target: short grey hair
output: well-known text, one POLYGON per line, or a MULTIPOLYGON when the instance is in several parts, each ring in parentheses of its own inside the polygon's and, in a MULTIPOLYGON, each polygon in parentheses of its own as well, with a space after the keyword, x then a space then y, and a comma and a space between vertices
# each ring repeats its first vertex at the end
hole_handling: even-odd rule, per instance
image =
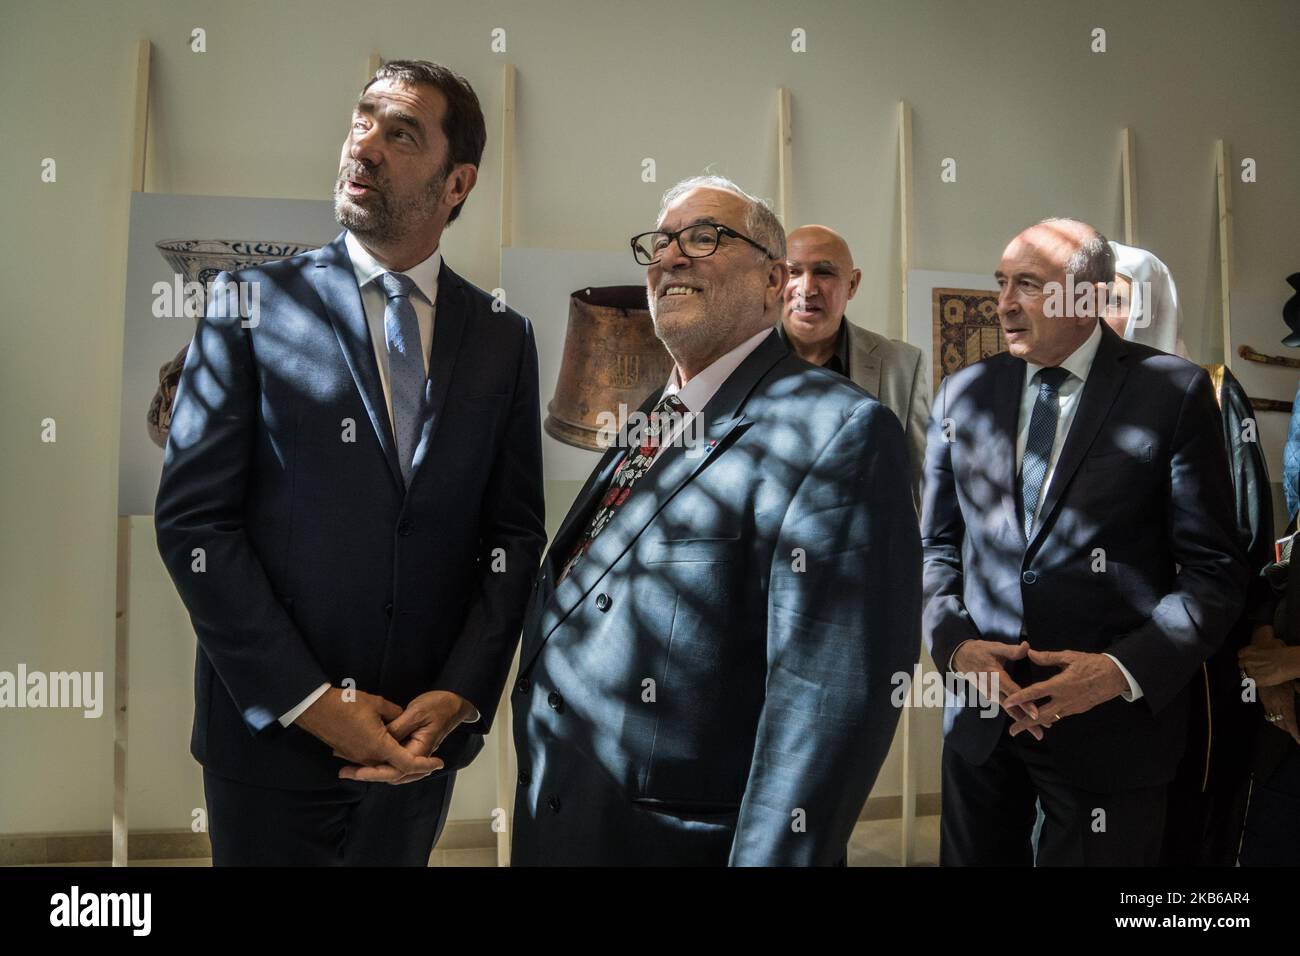
POLYGON ((1114 252, 1105 236, 1093 226, 1080 220, 1069 217, 1051 217, 1040 220, 1040 224, 1069 223, 1085 227, 1091 234, 1079 244, 1066 263, 1065 272, 1074 276, 1076 282, 1101 283, 1112 283, 1115 278, 1115 257, 1114 252))
POLYGON ((728 178, 713 173, 686 178, 664 192, 656 222, 660 222, 669 207, 685 194, 695 189, 704 188, 728 192, 743 199, 748 206, 743 227, 750 238, 763 245, 778 260, 784 261, 786 254, 786 237, 784 228, 768 203, 764 200, 748 193, 728 178))

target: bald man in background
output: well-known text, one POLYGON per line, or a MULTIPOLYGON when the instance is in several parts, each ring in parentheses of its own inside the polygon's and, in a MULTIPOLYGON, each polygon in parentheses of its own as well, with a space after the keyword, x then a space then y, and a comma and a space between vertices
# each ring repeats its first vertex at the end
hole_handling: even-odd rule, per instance
POLYGON ((836 232, 821 225, 808 225, 792 231, 787 238, 788 281, 784 289, 781 334, 788 346, 806 361, 844 375, 891 410, 904 427, 912 478, 913 505, 920 511, 920 484, 926 445, 930 395, 923 353, 914 346, 887 338, 848 321, 844 311, 855 294, 861 278, 846 241, 836 232))

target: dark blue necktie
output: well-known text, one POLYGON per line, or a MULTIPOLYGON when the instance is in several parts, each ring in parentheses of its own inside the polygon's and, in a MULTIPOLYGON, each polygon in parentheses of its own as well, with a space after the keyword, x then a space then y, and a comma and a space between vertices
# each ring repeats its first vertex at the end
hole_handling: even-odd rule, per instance
POLYGON ((416 288, 413 280, 403 274, 387 272, 380 279, 387 297, 385 313, 385 334, 389 366, 389 379, 394 431, 399 462, 405 484, 409 485, 412 463, 422 424, 422 412, 427 374, 425 370, 417 317, 409 295, 416 288))
POLYGON ((1021 489, 1022 519, 1025 541, 1029 540, 1035 514, 1042 491, 1056 435, 1059 416, 1058 390, 1070 373, 1066 369, 1058 367, 1042 368, 1037 374, 1039 385, 1032 412, 1021 468, 1021 489))

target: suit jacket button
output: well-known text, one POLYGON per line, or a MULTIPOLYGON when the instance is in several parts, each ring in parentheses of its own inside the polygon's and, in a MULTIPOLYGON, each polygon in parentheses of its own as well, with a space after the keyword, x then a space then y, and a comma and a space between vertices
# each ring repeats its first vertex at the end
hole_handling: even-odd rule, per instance
POLYGON ((393 603, 387 603, 384 608, 384 612, 387 617, 391 618, 393 613, 393 603))
POLYGON ((558 712, 562 712, 563 710, 564 702, 562 696, 557 692, 552 691, 548 696, 548 703, 551 708, 558 712))
POLYGON ((608 595, 604 593, 601 593, 597 595, 595 602, 596 606, 600 611, 604 612, 608 610, 612 602, 608 595))
POLYGON ((527 786, 530 782, 530 775, 528 771, 524 769, 520 769, 518 775, 518 786, 527 786))
POLYGON ((1022 575, 1022 579, 1023 583, 1031 585, 1035 583, 1038 579, 1036 572, 1032 570, 1025 570, 1022 575))
POLYGON ((409 536, 413 530, 413 526, 412 522, 406 519, 402 519, 397 526, 397 531, 400 536, 409 536))
POLYGON ((516 689, 517 693, 523 695, 528 693, 531 687, 529 679, 525 677, 522 677, 517 680, 516 689))
POLYGON ((560 811, 561 805, 559 798, 555 795, 553 795, 548 798, 547 803, 548 807, 554 812, 558 813, 560 811))

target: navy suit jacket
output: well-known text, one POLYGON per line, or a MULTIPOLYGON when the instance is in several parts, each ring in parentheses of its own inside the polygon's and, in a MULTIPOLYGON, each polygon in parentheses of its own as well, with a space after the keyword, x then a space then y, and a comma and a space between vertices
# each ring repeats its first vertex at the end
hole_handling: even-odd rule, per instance
POLYGON ((773 331, 739 366, 702 411, 706 423, 701 455, 669 446, 558 588, 553 583, 610 481, 623 449, 609 449, 580 493, 546 556, 525 621, 519 679, 512 697, 520 772, 513 845, 514 864, 833 864, 839 860, 892 739, 899 713, 890 703, 892 675, 909 671, 919 654, 920 550, 903 429, 892 412, 846 379, 798 359, 773 331))
POLYGON ((429 689, 456 691, 480 709, 481 721, 458 729, 439 750, 450 772, 473 758, 493 720, 544 541, 543 505, 536 350, 530 323, 441 265, 426 395, 427 410, 409 488, 404 485, 357 282, 342 236, 320 250, 217 279, 261 283, 257 323, 218 315, 212 304, 199 324, 181 376, 155 512, 158 547, 193 622, 198 641, 192 753, 211 772, 266 786, 306 790, 334 784, 342 761, 323 743, 296 726, 282 727, 278 719, 324 682, 384 696, 400 706, 429 689))
MULTIPOLYGON (((1036 649, 1112 653, 1132 674, 1144 693, 1135 703, 1117 698, 1047 729, 1044 743, 1058 771, 1077 787, 1100 792, 1159 785, 1172 779, 1184 746, 1189 680, 1226 636, 1241 609, 1248 576, 1239 542, 1220 415, 1209 378, 1201 368, 1182 359, 1121 338, 1103 323, 1102 338, 1030 539, 1022 531, 1015 442, 1026 362, 1002 352, 945 379, 934 400, 926 459, 922 527, 925 567, 924 634, 936 665, 945 669, 954 651, 966 638, 1029 644, 1036 649)), ((990 718, 950 700, 945 716, 945 743, 974 764, 984 763, 1009 724, 1004 710, 990 718)), ((1013 662, 1009 675, 1023 687, 1059 672, 1024 661, 1013 662)))

